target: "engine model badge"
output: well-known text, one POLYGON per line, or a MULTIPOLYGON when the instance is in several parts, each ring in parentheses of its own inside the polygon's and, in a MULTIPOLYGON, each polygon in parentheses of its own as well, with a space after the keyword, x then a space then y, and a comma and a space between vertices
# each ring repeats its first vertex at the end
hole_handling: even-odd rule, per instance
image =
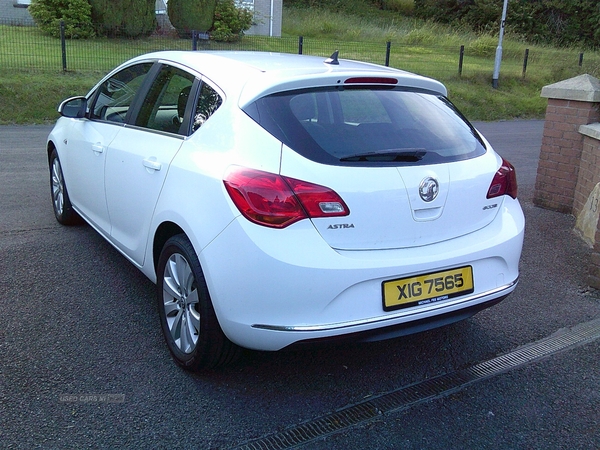
POLYGON ((439 192, 439 185, 436 179, 430 177, 426 177, 428 178, 423 179, 419 187, 419 194, 422 200, 426 202, 430 202, 434 200, 437 196, 439 192))

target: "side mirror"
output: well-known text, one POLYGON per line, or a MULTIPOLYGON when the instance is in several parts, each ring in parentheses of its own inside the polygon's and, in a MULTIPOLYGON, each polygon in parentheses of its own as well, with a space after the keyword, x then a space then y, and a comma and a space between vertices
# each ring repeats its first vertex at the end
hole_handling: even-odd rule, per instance
POLYGON ((60 103, 58 108, 58 112, 63 116, 69 118, 82 118, 86 116, 87 104, 87 98, 79 96, 75 97, 69 98, 60 103))

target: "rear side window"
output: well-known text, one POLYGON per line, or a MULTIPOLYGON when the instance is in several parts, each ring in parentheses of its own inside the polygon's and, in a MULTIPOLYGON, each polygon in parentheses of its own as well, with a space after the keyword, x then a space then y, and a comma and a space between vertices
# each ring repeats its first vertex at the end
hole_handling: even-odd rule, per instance
POLYGON ((431 164, 469 159, 485 153, 484 145, 477 133, 446 98, 435 94, 387 88, 368 88, 360 87, 294 91, 276 94, 262 98, 245 108, 246 113, 286 145, 308 158, 318 162, 333 164, 431 164))

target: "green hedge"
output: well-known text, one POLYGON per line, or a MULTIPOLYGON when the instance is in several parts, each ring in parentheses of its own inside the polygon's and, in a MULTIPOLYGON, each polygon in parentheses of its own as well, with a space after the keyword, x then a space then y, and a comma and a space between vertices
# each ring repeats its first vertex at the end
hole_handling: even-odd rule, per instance
POLYGON ((207 32, 212 25, 216 4, 216 0, 169 0, 167 7, 168 16, 171 22, 181 37, 190 37, 192 31, 207 32))
MULTIPOLYGON (((595 48, 600 47, 600 2, 596 0, 511 0, 508 5, 506 30, 535 43, 550 43, 562 46, 577 44, 595 48)), ((423 19, 436 21, 441 23, 466 25, 478 31, 495 31, 499 25, 504 0, 414 0, 416 16, 423 19)))
POLYGON ((29 12, 40 29, 46 33, 54 37, 60 37, 60 23, 63 22, 65 27, 65 37, 70 39, 83 38, 89 38, 94 36, 94 29, 91 19, 91 7, 87 0, 34 0, 29 7, 29 12))
POLYGON ((250 10, 237 6, 234 0, 218 0, 214 14, 214 19, 210 33, 210 38, 222 42, 233 42, 239 40, 248 29, 252 26, 253 18, 253 14, 250 10))
POLYGON ((92 7, 92 19, 95 24, 99 24, 97 30, 99 34, 114 37, 118 36, 129 37, 149 36, 156 28, 155 5, 155 0, 89 0, 92 7))

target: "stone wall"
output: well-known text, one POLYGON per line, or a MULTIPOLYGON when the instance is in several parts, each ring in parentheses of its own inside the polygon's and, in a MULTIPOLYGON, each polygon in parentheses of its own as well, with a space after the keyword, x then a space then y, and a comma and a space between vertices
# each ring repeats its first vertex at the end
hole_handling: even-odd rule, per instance
POLYGON ((580 131, 583 136, 583 147, 578 184, 575 195, 573 213, 577 218, 576 229, 587 243, 593 247, 588 283, 592 287, 600 289, 600 231, 599 227, 600 205, 600 122, 580 127, 580 131))
POLYGON ((533 201, 536 206, 574 215, 577 219, 575 229, 586 242, 594 248, 590 269, 589 284, 595 288, 600 288, 600 230, 598 229, 600 212, 600 122, 600 81, 589 75, 582 75, 542 88, 542 97, 548 98, 545 123, 533 201))

